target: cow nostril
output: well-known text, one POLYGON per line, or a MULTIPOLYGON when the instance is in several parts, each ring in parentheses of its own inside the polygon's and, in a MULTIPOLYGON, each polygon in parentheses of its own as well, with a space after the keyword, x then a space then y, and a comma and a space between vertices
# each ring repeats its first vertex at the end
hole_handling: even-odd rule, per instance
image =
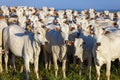
POLYGON ((95 44, 98 46, 100 46, 102 44, 99 42, 95 44))
POLYGON ((48 44, 48 42, 45 42, 45 44, 48 44))

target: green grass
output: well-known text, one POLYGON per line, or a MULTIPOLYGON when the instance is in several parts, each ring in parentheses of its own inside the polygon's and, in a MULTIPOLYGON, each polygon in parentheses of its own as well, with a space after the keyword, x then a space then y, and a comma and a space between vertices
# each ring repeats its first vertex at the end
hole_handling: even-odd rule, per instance
MULTIPOLYGON (((5 70, 1 73, 0 74, 0 80, 24 80, 26 79, 25 68, 23 73, 20 73, 20 67, 22 63, 22 60, 18 59, 16 59, 16 63, 17 71, 15 72, 14 73, 13 69, 9 68, 8 74, 7 72, 6 74, 5 70)), ((75 70, 72 63, 71 65, 70 63, 70 65, 69 69, 66 70, 66 74, 67 78, 64 80, 88 80, 88 76, 86 75, 88 75, 87 68, 84 64, 83 69, 83 71, 81 77, 79 74, 79 64, 76 68, 75 70)), ((41 64, 40 62, 39 66, 39 70, 40 80, 62 80, 62 72, 61 65, 59 65, 58 77, 56 78, 55 79, 54 72, 54 67, 52 63, 51 70, 45 70, 44 65, 43 67, 43 63, 41 64)), ((111 71, 111 75, 110 79, 113 80, 120 80, 120 63, 119 63, 116 65, 112 64, 111 71)), ((33 65, 30 65, 31 72, 30 73, 30 80, 36 80, 36 77, 34 72, 33 71, 33 65)), ((101 76, 100 80, 106 80, 105 71, 105 65, 104 65, 101 70, 101 76)), ((96 67, 92 66, 92 80, 96 80, 95 68, 96 67)), ((5 68, 3 64, 3 69, 5 68)))

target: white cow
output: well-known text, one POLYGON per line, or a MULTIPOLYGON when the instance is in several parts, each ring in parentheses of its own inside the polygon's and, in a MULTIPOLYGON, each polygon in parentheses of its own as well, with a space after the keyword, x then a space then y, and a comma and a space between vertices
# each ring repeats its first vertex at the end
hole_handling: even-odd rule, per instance
POLYGON ((9 14, 9 10, 7 6, 3 5, 2 7, 1 5, 1 9, 3 12, 3 16, 7 16, 8 18, 9 14))
POLYGON ((17 6, 16 13, 18 17, 22 17, 24 13, 24 9, 20 6, 18 8, 17 6))
MULTIPOLYGON (((51 45, 49 41, 47 41, 45 45, 42 46, 44 55, 45 67, 45 69, 50 69, 51 67, 51 62, 52 54, 51 45)), ((54 29, 58 26, 53 23, 50 24, 46 26, 46 31, 54 30, 54 29)))
POLYGON ((62 61, 62 68, 63 74, 63 78, 66 78, 66 65, 67 55, 66 54, 67 48, 65 43, 69 43, 68 39, 69 33, 69 26, 66 24, 64 23, 59 26, 55 28, 57 30, 52 29, 54 30, 50 30, 50 31, 46 33, 47 40, 50 42, 51 46, 52 53, 53 57, 53 61, 55 70, 55 76, 57 77, 58 72, 58 68, 57 61, 58 59, 61 63, 62 61))
POLYGON ((80 70, 79 74, 81 74, 82 70, 82 62, 85 60, 89 61, 88 62, 88 68, 89 80, 91 80, 91 73, 92 59, 92 50, 94 42, 94 39, 90 33, 91 32, 88 33, 87 31, 81 30, 79 38, 75 40, 75 45, 74 43, 75 47, 75 56, 79 56, 78 57, 80 60, 80 70), (83 41, 81 41, 82 38, 83 41), (84 43, 81 42, 85 41, 84 42, 84 43))
MULTIPOLYGON (((76 24, 74 23, 69 23, 69 27, 70 31, 69 36, 69 40, 73 42, 72 43, 75 41, 76 40, 74 39, 79 37, 79 32, 76 24)), ((73 63, 75 68, 76 62, 76 57, 74 56, 75 50, 74 49, 74 45, 69 45, 71 46, 67 46, 67 52, 68 62, 69 64, 70 60, 72 60, 73 57, 73 63), (72 58, 71 59, 71 57, 72 57, 72 58)))
POLYGON ((97 26, 99 27, 95 27, 95 35, 96 43, 94 45, 93 51, 94 55, 93 53, 95 65, 96 69, 97 77, 97 80, 101 79, 100 78, 100 70, 103 64, 106 64, 106 74, 107 80, 110 80, 110 73, 111 65, 111 61, 113 61, 118 58, 119 60, 120 58, 120 51, 119 47, 120 43, 120 30, 117 30, 113 32, 109 32, 109 33, 105 31, 101 27, 97 26))
POLYGON ((41 47, 43 47, 44 58, 45 62, 45 69, 49 69, 50 71, 51 66, 52 54, 51 46, 49 42, 45 42, 47 43, 41 47))
POLYGON ((3 71, 2 66, 2 43, 3 45, 2 40, 2 32, 3 28, 7 27, 8 26, 7 23, 1 20, 0 21, 0 72, 2 72, 3 71))
POLYGON ((22 17, 18 17, 18 21, 20 26, 24 28, 26 28, 26 19, 27 21, 26 16, 20 16, 22 17))
MULTIPOLYGON (((4 29, 3 33, 4 49, 8 51, 9 50, 16 56, 22 57, 24 60, 25 65, 26 69, 26 74, 27 80, 29 79, 29 74, 30 70, 29 67, 29 63, 34 63, 34 70, 36 74, 37 78, 39 78, 38 69, 38 64, 39 56, 41 49, 40 47, 43 43, 44 45, 46 40, 45 35, 45 31, 44 29, 40 27, 34 28, 33 33, 28 32, 24 30, 24 29, 17 25, 11 25, 4 29)), ((5 57, 6 59, 6 66, 7 64, 7 59, 8 61, 7 53, 5 57)))

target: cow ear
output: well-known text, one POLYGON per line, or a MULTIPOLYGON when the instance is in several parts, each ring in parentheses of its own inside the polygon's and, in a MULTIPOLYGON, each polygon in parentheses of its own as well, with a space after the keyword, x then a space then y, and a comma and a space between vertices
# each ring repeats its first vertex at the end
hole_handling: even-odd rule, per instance
POLYGON ((62 29, 59 27, 55 27, 56 32, 57 31, 60 31, 62 29))
POLYGON ((30 24, 29 26, 28 24, 27 29, 29 32, 33 32, 32 26, 30 24))
POLYGON ((76 28, 73 27, 69 27, 69 30, 72 31, 76 28))
POLYGON ((71 46, 74 42, 72 41, 68 41, 67 45, 71 46))
POLYGON ((110 31, 104 31, 103 35, 104 33, 104 35, 110 33, 110 31))
POLYGON ((44 28, 46 32, 49 32, 50 30, 50 28, 44 28))
POLYGON ((112 25, 115 26, 118 24, 115 22, 113 22, 112 25))
POLYGON ((92 27, 92 25, 89 25, 87 28, 91 29, 92 27))
POLYGON ((30 31, 32 33, 35 31, 31 28, 30 31))
POLYGON ((94 31, 90 31, 90 34, 93 35, 94 35, 94 31))
POLYGON ((42 25, 41 27, 47 32, 50 31, 50 28, 45 27, 47 26, 42 25))
POLYGON ((81 28, 81 27, 78 23, 77 26, 78 29, 81 28))
POLYGON ((26 23, 30 23, 30 19, 28 19, 27 18, 26 23))
POLYGON ((13 20, 13 23, 17 23, 17 20, 13 20))
POLYGON ((54 11, 54 16, 57 16, 58 15, 56 11, 54 11))
POLYGON ((86 42, 83 42, 84 45, 86 45, 86 42))

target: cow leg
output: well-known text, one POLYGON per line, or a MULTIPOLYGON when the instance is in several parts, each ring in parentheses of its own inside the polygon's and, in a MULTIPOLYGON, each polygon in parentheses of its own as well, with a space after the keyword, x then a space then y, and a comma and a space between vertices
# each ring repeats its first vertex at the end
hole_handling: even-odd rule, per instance
POLYGON ((0 74, 3 70, 2 65, 2 52, 0 52, 0 74))
POLYGON ((24 60, 22 57, 22 62, 24 63, 21 64, 20 73, 22 73, 25 65, 23 64, 25 64, 23 60, 24 60))
POLYGON ((73 60, 74 70, 76 67, 76 56, 73 56, 73 60))
POLYGON ((23 72, 24 64, 21 65, 20 73, 22 73, 23 72))
POLYGON ((100 78, 100 72, 101 66, 96 65, 96 68, 97 80, 101 79, 100 78))
POLYGON ((49 60, 48 58, 49 62, 48 60, 49 64, 48 68, 50 71, 51 67, 51 53, 49 57, 48 55, 49 60))
POLYGON ((62 49, 63 53, 62 54, 63 61, 62 59, 62 65, 63 77, 65 80, 66 76, 66 64, 67 56, 66 52, 67 50, 66 46, 63 46, 62 49))
POLYGON ((55 71, 55 77, 57 77, 58 71, 57 58, 56 54, 54 52, 53 55, 53 60, 55 71))
POLYGON ((29 65, 29 57, 25 55, 24 59, 25 63, 26 71, 26 80, 29 80, 29 74, 30 70, 29 65))
POLYGON ((66 60, 67 58, 66 55, 62 62, 62 66, 63 76, 64 80, 66 77, 66 60))
POLYGON ((82 69, 83 65, 80 59, 80 66, 79 75, 83 74, 82 73, 82 69))
POLYGON ((109 61, 108 63, 107 61, 106 68, 106 74, 107 80, 110 80, 110 73, 111 65, 111 61, 109 61))
POLYGON ((6 52, 4 56, 5 65, 5 69, 7 73, 8 71, 8 53, 6 52))
POLYGON ((88 71, 89 75, 88 73, 89 77, 89 80, 91 80, 91 69, 92 61, 92 57, 93 56, 89 55, 88 60, 88 71))
POLYGON ((45 69, 47 69, 48 65, 47 55, 45 54, 47 54, 45 50, 43 50, 44 55, 45 59, 45 69))
POLYGON ((94 48, 92 51, 94 59, 94 62, 96 70, 96 74, 97 80, 101 79, 100 78, 100 71, 102 64, 100 64, 96 61, 98 61, 96 56, 96 52, 94 48))
POLYGON ((35 56, 34 63, 34 71, 36 75, 37 79, 39 79, 38 66, 39 59, 39 55, 37 56, 35 56))
POLYGON ((15 73, 16 71, 15 60, 15 55, 11 54, 12 56, 12 63, 15 73))

